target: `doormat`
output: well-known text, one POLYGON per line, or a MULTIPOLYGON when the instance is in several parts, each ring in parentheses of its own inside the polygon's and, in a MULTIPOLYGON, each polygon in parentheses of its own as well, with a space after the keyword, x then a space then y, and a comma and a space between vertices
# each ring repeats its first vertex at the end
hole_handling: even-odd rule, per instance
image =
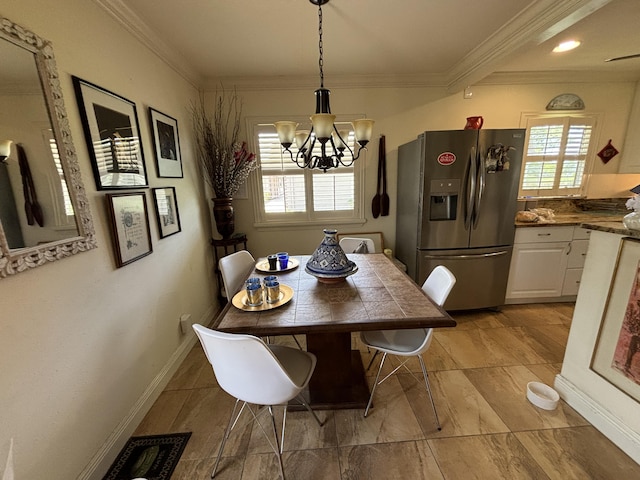
POLYGON ((173 434, 131 437, 127 442, 105 476, 102 480, 129 480, 137 478, 143 478, 149 480, 169 480, 191 435, 191 432, 173 434))

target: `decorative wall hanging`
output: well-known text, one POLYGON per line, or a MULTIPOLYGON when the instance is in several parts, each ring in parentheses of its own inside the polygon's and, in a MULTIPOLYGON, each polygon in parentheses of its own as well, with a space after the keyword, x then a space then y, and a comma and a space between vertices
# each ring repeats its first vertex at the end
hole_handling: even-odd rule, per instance
POLYGON ((566 93, 557 96, 550 101, 546 106, 546 110, 585 110, 585 104, 581 98, 574 94, 566 93))
POLYGON ((181 231, 180 221, 178 208, 175 187, 165 187, 163 188, 152 188, 160 237, 163 238, 172 235, 181 231))
POLYGON ((609 139, 608 144, 597 154, 601 159, 604 164, 605 164, 609 161, 619 153, 617 149, 611 144, 611 139, 609 139))
POLYGON ((155 149, 158 177, 173 178, 183 178, 183 174, 178 132, 177 120, 150 107, 149 111, 155 149))
POLYGON ((127 99, 73 75, 73 82, 97 188, 99 190, 147 187, 148 183, 135 104, 127 99))
POLYGON ((640 401, 640 310, 637 305, 640 300, 640 241, 625 237, 621 242, 617 263, 613 275, 611 286, 591 364, 591 369, 631 397, 640 401))
POLYGON ((107 198, 116 255, 116 262, 118 267, 124 266, 152 253, 152 247, 147 209, 146 196, 144 192, 108 194, 107 198))

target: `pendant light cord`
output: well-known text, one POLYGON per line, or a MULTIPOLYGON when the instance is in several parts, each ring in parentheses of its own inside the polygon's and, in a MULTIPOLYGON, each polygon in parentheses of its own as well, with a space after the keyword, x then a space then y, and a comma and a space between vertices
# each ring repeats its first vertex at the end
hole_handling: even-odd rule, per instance
POLYGON ((324 89, 324 84, 323 61, 323 41, 322 36, 323 38, 322 19, 322 10, 321 6, 322 2, 319 2, 318 4, 319 10, 318 8, 319 28, 319 60, 318 65, 319 63, 320 81, 320 87, 324 89))

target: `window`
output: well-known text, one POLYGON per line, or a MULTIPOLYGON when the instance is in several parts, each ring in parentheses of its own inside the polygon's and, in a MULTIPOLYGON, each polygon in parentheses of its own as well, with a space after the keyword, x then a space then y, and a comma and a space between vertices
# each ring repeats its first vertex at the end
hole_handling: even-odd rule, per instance
POLYGON ((521 177, 520 196, 538 197, 547 196, 577 196, 583 193, 584 182, 593 156, 591 139, 595 137, 596 116, 582 115, 580 116, 543 116, 527 118, 527 140, 525 148, 521 177))
MULTIPOLYGON (((253 136, 260 165, 258 172, 258 186, 259 194, 254 201, 257 223, 262 225, 294 223, 318 224, 330 221, 335 224, 363 222, 362 215, 362 173, 365 160, 364 151, 351 167, 340 167, 326 172, 299 168, 291 159, 288 153, 284 153, 273 124, 254 122, 253 127, 253 136)), ((347 141, 352 149, 355 142, 354 133, 350 123, 347 123, 349 130, 347 141)), ((291 148, 294 158, 297 153, 295 143, 291 148)), ((320 152, 318 142, 315 148, 320 152)))
POLYGON ((56 140, 51 129, 45 129, 41 131, 43 139, 47 146, 53 160, 53 164, 55 169, 55 174, 49 177, 49 186, 51 193, 53 210, 56 228, 70 228, 75 229, 76 227, 74 210, 67 184, 61 162, 56 140))

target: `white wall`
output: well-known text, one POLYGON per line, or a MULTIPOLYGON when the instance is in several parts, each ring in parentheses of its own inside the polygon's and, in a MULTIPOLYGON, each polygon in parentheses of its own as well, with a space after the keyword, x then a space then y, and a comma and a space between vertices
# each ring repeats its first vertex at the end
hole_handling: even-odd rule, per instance
POLYGON ((83 0, 49 2, 22 0, 1 3, 0 14, 53 42, 72 132, 96 230, 98 248, 0 281, 0 477, 13 439, 15 478, 61 480, 76 478, 100 478, 134 428, 165 377, 193 343, 193 336, 180 334, 179 315, 190 312, 194 321, 207 322, 216 308, 212 269, 212 256, 208 242, 211 226, 206 202, 194 163, 188 106, 197 95, 195 89, 117 24, 94 2, 83 0), (150 187, 175 186, 183 231, 160 241, 149 189, 146 189, 154 253, 118 270, 115 265, 104 191, 96 191, 70 75, 76 75, 136 102, 150 187), (179 179, 157 178, 147 111, 149 105, 178 119, 185 178, 179 179))
MULTIPOLYGON (((338 114, 364 114, 375 119, 374 136, 366 156, 366 179, 365 210, 367 222, 363 225, 340 225, 338 229, 342 233, 382 231, 386 247, 395 248, 395 200, 397 193, 397 147, 413 139, 424 130, 463 129, 468 116, 483 115, 485 128, 512 128, 525 127, 520 118, 523 113, 544 112, 548 102, 558 94, 570 92, 579 95, 585 102, 586 112, 603 113, 603 122, 600 137, 594 139, 598 151, 610 140, 621 151, 635 86, 634 82, 598 84, 592 83, 523 85, 479 85, 473 87, 473 99, 464 99, 462 93, 448 94, 441 88, 332 88, 330 76, 325 83, 331 90, 332 112, 338 114), (388 190, 391 200, 390 216, 375 219, 371 216, 370 203, 375 193, 378 155, 378 136, 384 133, 386 140, 388 175, 388 190)), ((255 255, 262 256, 271 252, 285 250, 297 254, 311 253, 322 240, 322 226, 270 229, 256 229, 253 225, 254 214, 251 200, 235 199, 236 230, 248 234, 249 248, 255 255)), ((315 106, 312 87, 306 90, 277 89, 264 91, 244 89, 238 91, 244 102, 243 113, 248 116, 273 115, 282 120, 298 115, 311 115, 315 106)), ((588 185, 588 197, 601 198, 630 195, 628 189, 640 183, 640 175, 618 175, 619 159, 619 155, 605 165, 597 157, 588 185)))

